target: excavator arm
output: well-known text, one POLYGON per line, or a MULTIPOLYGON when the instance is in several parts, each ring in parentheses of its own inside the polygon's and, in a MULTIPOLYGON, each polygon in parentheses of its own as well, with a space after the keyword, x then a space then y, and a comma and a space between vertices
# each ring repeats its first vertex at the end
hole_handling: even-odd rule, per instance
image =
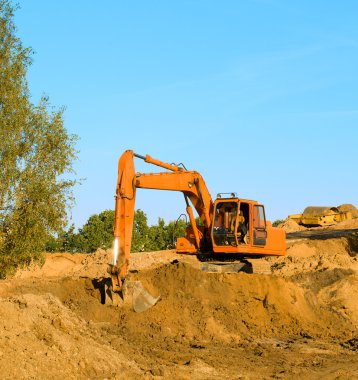
POLYGON ((205 228, 210 229, 211 227, 213 211, 213 202, 211 196, 201 175, 197 172, 193 171, 189 171, 181 167, 154 159, 148 155, 144 156, 136 154, 131 150, 126 150, 119 159, 118 168, 118 176, 116 188, 115 218, 114 229, 114 245, 113 264, 110 264, 108 270, 112 278, 112 290, 119 293, 122 289, 124 280, 127 274, 129 262, 134 218, 136 190, 138 188, 178 191, 183 193, 187 205, 186 209, 189 216, 192 228, 194 233, 196 249, 200 249, 200 244, 199 231, 196 225, 194 215, 189 200, 196 210, 202 221, 205 228), (169 170, 166 172, 144 174, 135 172, 134 161, 134 157, 142 159, 146 162, 163 168, 169 170))

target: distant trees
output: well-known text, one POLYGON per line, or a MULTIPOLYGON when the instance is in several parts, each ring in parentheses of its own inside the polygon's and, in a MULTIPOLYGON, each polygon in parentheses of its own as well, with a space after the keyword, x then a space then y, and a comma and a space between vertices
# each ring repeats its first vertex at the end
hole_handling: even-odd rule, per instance
POLYGON ((272 224, 273 227, 276 227, 285 222, 285 220, 281 219, 277 219, 279 220, 275 220, 272 224))
POLYGON ((41 254, 50 236, 62 231, 67 222, 67 209, 72 199, 71 189, 75 182, 67 175, 72 172, 72 163, 76 156, 75 144, 76 136, 68 134, 63 124, 63 109, 56 110, 51 107, 47 97, 43 97, 37 106, 31 103, 29 90, 26 78, 27 70, 31 62, 31 48, 24 48, 20 40, 16 35, 16 29, 13 21, 14 9, 9 0, 0 0, 0 279, 15 271, 17 267, 28 264, 34 260, 41 260, 41 254))
MULTIPOLYGON (((100 248, 106 249, 112 247, 113 239, 114 210, 106 210, 98 214, 92 215, 83 227, 76 233, 73 225, 57 239, 51 238, 48 240, 46 248, 49 252, 63 251, 74 252, 93 252, 100 248)), ((175 239, 179 236, 184 236, 186 226, 186 222, 180 218, 177 222, 170 221, 167 225, 162 217, 158 219, 158 224, 150 226, 148 226, 147 216, 141 209, 135 210, 131 252, 153 251, 173 248, 175 244, 175 239)))

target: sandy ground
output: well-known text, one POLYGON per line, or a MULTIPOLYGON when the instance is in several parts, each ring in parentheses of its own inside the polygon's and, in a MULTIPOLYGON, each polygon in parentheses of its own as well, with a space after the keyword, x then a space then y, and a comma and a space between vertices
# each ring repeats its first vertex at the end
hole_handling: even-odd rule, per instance
POLYGON ((92 255, 78 254, 48 254, 43 267, 18 272, 15 279, 0 281, 0 366, 2 379, 255 379, 358 379, 358 230, 350 225, 348 236, 319 238, 305 237, 287 240, 288 253, 286 257, 252 260, 255 274, 237 273, 205 273, 200 270, 201 264, 195 257, 179 255, 172 251, 132 254, 130 280, 140 280, 152 294, 161 298, 156 305, 143 313, 135 313, 128 304, 120 308, 103 304, 103 283, 111 253, 99 251, 92 255))

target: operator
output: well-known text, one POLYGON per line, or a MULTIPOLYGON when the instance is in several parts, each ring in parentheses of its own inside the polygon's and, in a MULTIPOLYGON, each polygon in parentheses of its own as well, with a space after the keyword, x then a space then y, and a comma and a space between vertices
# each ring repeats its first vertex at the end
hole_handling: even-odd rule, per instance
POLYGON ((245 218, 244 218, 242 210, 239 211, 238 222, 238 232, 241 232, 241 242, 247 244, 247 228, 245 222, 245 218))
POLYGON ((226 232, 226 229, 224 223, 224 216, 222 212, 218 210, 216 211, 218 211, 216 219, 215 218, 214 231, 217 233, 222 234, 226 232))

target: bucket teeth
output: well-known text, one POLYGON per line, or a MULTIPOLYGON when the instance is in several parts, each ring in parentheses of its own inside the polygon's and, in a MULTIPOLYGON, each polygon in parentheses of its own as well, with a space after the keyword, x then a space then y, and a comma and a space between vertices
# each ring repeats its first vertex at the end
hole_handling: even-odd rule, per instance
POLYGON ((124 302, 122 298, 118 292, 114 292, 112 286, 111 281, 108 281, 105 285, 105 304, 108 305, 118 306, 122 306, 124 302))

